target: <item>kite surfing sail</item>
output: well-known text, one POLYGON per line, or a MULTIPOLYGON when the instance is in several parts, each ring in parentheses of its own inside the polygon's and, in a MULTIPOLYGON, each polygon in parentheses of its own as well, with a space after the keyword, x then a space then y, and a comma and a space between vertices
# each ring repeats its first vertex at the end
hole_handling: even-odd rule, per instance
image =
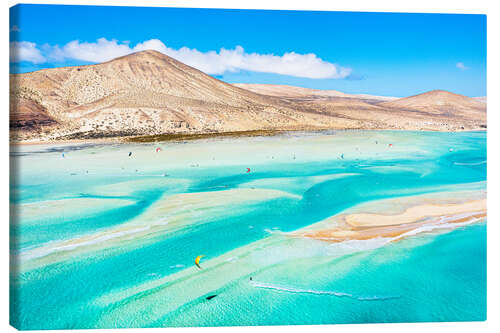
POLYGON ((200 263, 201 258, 205 256, 206 255, 201 255, 197 257, 196 256, 195 262, 196 266, 200 269, 201 269, 201 267, 199 263, 200 263))

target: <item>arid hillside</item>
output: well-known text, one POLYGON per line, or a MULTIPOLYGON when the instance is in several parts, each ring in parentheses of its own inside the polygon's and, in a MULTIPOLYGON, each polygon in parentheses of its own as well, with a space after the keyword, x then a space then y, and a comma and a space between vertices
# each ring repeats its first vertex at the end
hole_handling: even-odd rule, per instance
POLYGON ((413 96, 382 103, 380 105, 385 107, 401 109, 408 109, 439 114, 451 113, 455 113, 481 112, 485 111, 485 104, 479 100, 450 92, 441 90, 434 90, 428 92, 413 96))
POLYGON ((370 129, 406 129, 451 130, 478 129, 486 124, 485 104, 471 98, 445 92, 438 94, 430 92, 423 101, 411 102, 415 97, 396 100, 366 95, 350 95, 335 91, 323 91, 289 86, 233 85, 218 80, 156 51, 142 51, 101 64, 47 69, 25 74, 14 74, 10 76, 11 86, 10 121, 12 141, 47 141, 65 139, 86 139, 166 134, 192 134, 268 130, 370 129), (448 95, 446 104, 442 102, 441 94, 448 95))
POLYGON ((301 106, 302 108, 315 110, 321 114, 356 122, 357 128, 386 129, 428 130, 451 131, 481 129, 486 128, 486 103, 484 99, 473 98, 440 90, 432 91, 410 97, 400 98, 360 94, 347 94, 333 90, 320 90, 281 85, 259 84, 234 84, 240 87, 258 93, 279 98, 301 106))
POLYGON ((394 97, 379 96, 363 94, 348 94, 334 90, 322 90, 284 85, 262 84, 250 84, 236 83, 235 86, 261 94, 271 96, 289 98, 326 98, 337 97, 348 98, 363 99, 381 101, 388 101, 398 99, 394 97))

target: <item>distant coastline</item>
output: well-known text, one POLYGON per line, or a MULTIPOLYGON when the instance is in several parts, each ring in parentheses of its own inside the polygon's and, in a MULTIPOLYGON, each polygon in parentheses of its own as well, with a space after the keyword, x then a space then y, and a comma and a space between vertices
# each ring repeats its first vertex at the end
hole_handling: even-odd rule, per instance
POLYGON ((255 130, 228 132, 196 133, 168 133, 151 135, 125 136, 109 136, 85 138, 61 138, 49 140, 17 141, 11 139, 10 144, 14 146, 31 145, 69 144, 88 143, 100 144, 114 143, 118 144, 123 143, 143 143, 166 142, 180 142, 201 140, 208 139, 231 138, 258 137, 268 137, 294 133, 302 133, 306 134, 313 133, 318 133, 360 131, 380 131, 435 132, 487 132, 486 128, 453 131, 423 130, 389 129, 345 128, 347 129, 324 129, 306 130, 302 129, 290 130, 255 130))

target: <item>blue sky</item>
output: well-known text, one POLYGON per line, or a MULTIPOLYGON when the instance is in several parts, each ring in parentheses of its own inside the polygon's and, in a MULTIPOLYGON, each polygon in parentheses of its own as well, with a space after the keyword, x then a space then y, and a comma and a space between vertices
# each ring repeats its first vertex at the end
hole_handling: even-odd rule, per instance
POLYGON ((320 89, 334 89, 349 93, 365 93, 390 96, 408 96, 434 89, 442 89, 470 96, 484 96, 486 92, 486 16, 479 15, 328 12, 233 10, 47 5, 19 5, 11 8, 10 36, 11 40, 11 72, 25 72, 51 67, 96 63, 139 50, 152 48, 169 55, 227 82, 287 84, 320 89))

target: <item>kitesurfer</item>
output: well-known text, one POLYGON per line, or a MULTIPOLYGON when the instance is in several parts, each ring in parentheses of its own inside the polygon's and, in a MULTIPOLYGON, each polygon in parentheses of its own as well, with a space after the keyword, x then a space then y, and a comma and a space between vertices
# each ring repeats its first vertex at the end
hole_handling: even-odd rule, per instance
POLYGON ((196 257, 195 261, 195 265, 200 269, 202 269, 201 265, 200 267, 200 262, 201 258, 205 256, 206 255, 200 255, 196 257))

